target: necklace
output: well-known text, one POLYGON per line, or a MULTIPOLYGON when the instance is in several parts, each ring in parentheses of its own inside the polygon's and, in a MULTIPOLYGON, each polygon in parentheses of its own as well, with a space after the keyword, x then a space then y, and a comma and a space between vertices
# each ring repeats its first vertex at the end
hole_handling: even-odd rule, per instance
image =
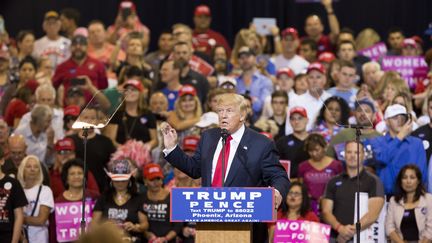
POLYGON ((117 204, 122 204, 126 203, 129 199, 130 196, 129 195, 127 192, 121 193, 117 192, 115 196, 115 200, 119 203, 117 204))
POLYGON ((68 190, 66 191, 65 191, 68 198, 72 200, 74 200, 82 198, 82 191, 77 194, 72 193, 72 192, 68 190))

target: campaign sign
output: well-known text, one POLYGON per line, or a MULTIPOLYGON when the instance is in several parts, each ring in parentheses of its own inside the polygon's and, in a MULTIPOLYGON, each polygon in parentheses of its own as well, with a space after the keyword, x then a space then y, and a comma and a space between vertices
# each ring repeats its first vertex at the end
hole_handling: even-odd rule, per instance
POLYGON ((170 214, 172 222, 264 222, 269 222, 274 221, 275 217, 274 204, 274 192, 272 188, 251 188, 229 187, 202 187, 200 188, 172 188, 171 195, 171 212, 170 214))
POLYGON ((380 42, 372 46, 358 51, 358 54, 369 57, 370 58, 375 61, 379 60, 382 56, 385 56, 387 52, 387 48, 384 42, 380 42))
MULTIPOLYGON (((80 234, 80 226, 82 214, 82 202, 65 202, 63 203, 55 203, 55 211, 56 233, 56 237, 58 242, 70 242, 74 241, 78 239, 80 234)), ((92 218, 92 213, 94 205, 94 201, 88 200, 86 203, 85 208, 86 228, 90 222, 92 218)))
POLYGON ((318 242, 323 243, 328 243, 330 237, 331 229, 330 225, 323 224, 315 222, 299 220, 278 220, 275 226, 274 239, 274 243, 314 243, 318 242))
POLYGON ((423 56, 387 56, 382 59, 382 67, 383 71, 396 71, 401 74, 402 78, 404 78, 407 82, 407 83, 411 90, 415 90, 418 83, 422 82, 427 76, 428 71, 428 67, 423 56))

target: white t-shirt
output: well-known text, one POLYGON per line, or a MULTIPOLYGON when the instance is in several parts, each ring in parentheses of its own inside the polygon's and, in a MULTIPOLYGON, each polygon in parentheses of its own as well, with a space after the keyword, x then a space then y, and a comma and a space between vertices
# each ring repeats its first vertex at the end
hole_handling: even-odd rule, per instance
POLYGON ((301 73, 305 73, 309 65, 309 62, 305 60, 305 59, 298 55, 296 55, 292 58, 291 59, 287 59, 281 54, 271 59, 276 66, 276 70, 287 67, 291 69, 295 74, 296 75, 301 73))
POLYGON ((71 41, 65 37, 61 36, 55 41, 51 40, 46 36, 45 36, 35 41, 34 45, 34 49, 32 54, 35 58, 39 59, 40 57, 45 56, 49 57, 54 65, 56 67, 63 62, 69 58, 71 54, 70 49, 71 41))
MULTIPOLYGON (((49 241, 48 226, 48 219, 44 226, 28 226, 28 232, 29 242, 33 242, 44 243, 49 241)), ((54 201, 53 194, 50 188, 44 185, 43 184, 35 212, 33 215, 35 217, 39 214, 40 206, 43 205, 49 207, 51 212, 53 211, 54 207, 54 201)), ((39 189, 39 184, 29 189, 24 189, 25 194, 27 199, 29 203, 25 208, 24 212, 25 216, 30 216, 35 206, 37 196, 39 189)))

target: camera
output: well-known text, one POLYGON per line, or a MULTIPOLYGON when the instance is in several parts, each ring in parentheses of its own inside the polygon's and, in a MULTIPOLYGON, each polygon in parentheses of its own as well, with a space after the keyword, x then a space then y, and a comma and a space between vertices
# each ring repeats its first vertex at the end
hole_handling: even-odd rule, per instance
POLYGON ((128 16, 130 16, 132 13, 132 9, 130 8, 124 8, 121 10, 121 14, 123 21, 126 21, 128 16))
POLYGON ((86 81, 85 78, 72 78, 71 80, 71 84, 72 86, 85 85, 86 81))

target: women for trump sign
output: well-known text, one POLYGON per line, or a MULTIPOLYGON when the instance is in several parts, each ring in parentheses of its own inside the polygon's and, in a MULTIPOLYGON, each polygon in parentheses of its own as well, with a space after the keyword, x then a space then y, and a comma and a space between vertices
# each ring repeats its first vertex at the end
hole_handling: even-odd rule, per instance
MULTIPOLYGON (((56 237, 58 242, 69 242, 74 241, 78 239, 80 234, 80 226, 82 214, 82 202, 65 202, 63 203, 55 203, 55 211, 56 233, 56 237)), ((92 218, 92 213, 94 205, 94 201, 88 199, 85 204, 85 212, 86 228, 90 222, 92 218)))
POLYGON ((276 224, 274 236, 274 243, 313 243, 317 242, 324 243, 328 243, 331 231, 331 227, 328 225, 315 222, 299 220, 277 220, 276 224))

